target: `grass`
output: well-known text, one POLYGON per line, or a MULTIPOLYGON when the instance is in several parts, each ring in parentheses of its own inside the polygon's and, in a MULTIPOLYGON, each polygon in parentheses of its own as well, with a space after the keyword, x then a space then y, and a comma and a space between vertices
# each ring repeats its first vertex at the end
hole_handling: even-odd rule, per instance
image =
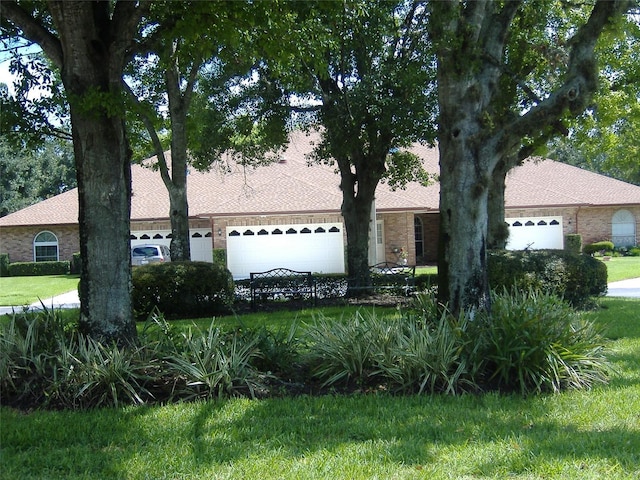
MULTIPOLYGON (((530 397, 489 395, 439 396, 393 396, 383 394, 287 398, 260 400, 243 399, 69 412, 36 411, 27 414, 0 407, 0 479, 90 479, 169 479, 249 479, 358 479, 381 478, 413 479, 490 478, 549 479, 627 479, 640 477, 640 300, 603 298, 602 309, 590 313, 611 339, 608 346, 616 371, 610 384, 590 391, 570 391, 559 394, 530 397)), ((295 313, 276 313, 265 319, 274 325, 295 318, 295 313)), ((256 315, 251 321, 262 321, 256 315)), ((300 316, 312 315, 310 310, 300 316)))
POLYGON ((605 262, 608 272, 608 281, 613 282, 627 279, 640 277, 640 257, 612 257, 609 261, 605 262))
POLYGON ((0 306, 16 306, 29 305, 36 302, 40 299, 44 300, 51 297, 77 289, 79 279, 79 275, 50 275, 34 277, 32 276, 16 277, 0 277, 0 306))

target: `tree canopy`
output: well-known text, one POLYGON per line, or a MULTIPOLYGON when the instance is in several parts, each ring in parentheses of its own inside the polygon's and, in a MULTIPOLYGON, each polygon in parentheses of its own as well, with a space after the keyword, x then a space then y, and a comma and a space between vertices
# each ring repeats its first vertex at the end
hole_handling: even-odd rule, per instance
POLYGON ((265 73, 277 81, 296 121, 306 128, 319 130, 322 139, 314 150, 313 160, 334 164, 340 174, 340 187, 343 197, 342 210, 347 237, 347 266, 349 277, 349 294, 366 293, 369 285, 369 240, 372 227, 371 212, 377 184, 384 180, 400 187, 409 180, 428 181, 419 159, 401 149, 417 141, 432 142, 435 135, 435 117, 434 72, 424 18, 427 12, 421 4, 408 2, 369 1, 365 2, 310 2, 290 4, 285 18, 289 18, 286 41, 277 46, 267 45, 276 54, 266 58, 265 73))
POLYGON ((640 21, 637 12, 632 12, 616 25, 616 30, 611 34, 602 36, 598 44, 597 51, 603 65, 599 87, 588 109, 568 124, 568 135, 555 139, 550 146, 550 156, 555 159, 597 172, 625 181, 640 185, 640 138, 638 134, 640 127, 640 35, 640 21))

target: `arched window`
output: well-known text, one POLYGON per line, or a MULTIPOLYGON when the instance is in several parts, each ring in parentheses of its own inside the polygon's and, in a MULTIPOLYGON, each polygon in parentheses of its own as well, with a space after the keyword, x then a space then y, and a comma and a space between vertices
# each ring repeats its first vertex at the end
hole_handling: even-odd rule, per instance
POLYGON ((636 245, 636 223, 633 214, 627 210, 619 210, 612 216, 612 241, 616 247, 627 247, 636 245))
POLYGON ((59 261, 58 250, 58 239, 54 234, 48 231, 42 231, 34 239, 34 261, 38 262, 47 261, 59 261))

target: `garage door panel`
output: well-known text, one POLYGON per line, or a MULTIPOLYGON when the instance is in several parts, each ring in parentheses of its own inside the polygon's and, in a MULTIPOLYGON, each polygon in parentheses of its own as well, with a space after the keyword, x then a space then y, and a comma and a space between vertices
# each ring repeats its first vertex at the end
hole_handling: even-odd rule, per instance
POLYGON ((251 272, 259 272, 281 267, 297 270, 327 273, 344 273, 344 242, 341 224, 297 224, 295 225, 283 225, 236 227, 227 227, 227 265, 235 278, 247 278, 251 272))
POLYGON ((521 218, 506 218, 505 220, 509 227, 509 237, 506 248, 510 250, 537 249, 564 249, 564 239, 562 221, 562 217, 523 217, 521 218))

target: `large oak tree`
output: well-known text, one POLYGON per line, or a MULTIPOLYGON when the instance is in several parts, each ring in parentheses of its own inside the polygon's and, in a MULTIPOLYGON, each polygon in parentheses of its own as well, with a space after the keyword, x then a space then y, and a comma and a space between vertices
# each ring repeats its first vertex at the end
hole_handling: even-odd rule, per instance
POLYGON ((130 167, 131 153, 127 139, 124 118, 122 82, 123 71, 138 37, 141 20, 149 8, 148 2, 112 1, 59 1, 37 2, 4 1, 1 10, 3 26, 16 28, 16 34, 40 46, 45 54, 60 72, 70 109, 79 197, 79 223, 82 266, 80 289, 81 310, 80 323, 83 330, 102 341, 131 342, 137 338, 130 299, 131 277, 129 231, 131 183, 130 167))
POLYGON ((429 29, 436 45, 439 116, 440 182, 440 221, 439 296, 454 312, 469 308, 490 309, 487 275, 487 251, 489 196, 495 175, 503 176, 521 157, 521 153, 547 137, 558 121, 568 115, 577 115, 584 110, 597 87, 598 70, 595 55, 596 42, 606 27, 628 8, 629 2, 622 0, 600 0, 591 5, 579 4, 581 11, 567 16, 573 25, 559 41, 566 42, 568 55, 564 62, 553 71, 548 82, 537 82, 535 92, 527 88, 527 80, 514 75, 513 65, 526 59, 526 50, 515 48, 513 41, 517 37, 526 42, 527 35, 536 36, 542 18, 550 22, 543 27, 552 30, 557 27, 551 21, 558 17, 549 13, 561 4, 554 1, 527 2, 518 0, 461 2, 457 0, 443 0, 430 3, 429 29), (521 89, 526 95, 513 95, 514 89, 521 89), (527 21, 530 14, 538 21, 527 21))

